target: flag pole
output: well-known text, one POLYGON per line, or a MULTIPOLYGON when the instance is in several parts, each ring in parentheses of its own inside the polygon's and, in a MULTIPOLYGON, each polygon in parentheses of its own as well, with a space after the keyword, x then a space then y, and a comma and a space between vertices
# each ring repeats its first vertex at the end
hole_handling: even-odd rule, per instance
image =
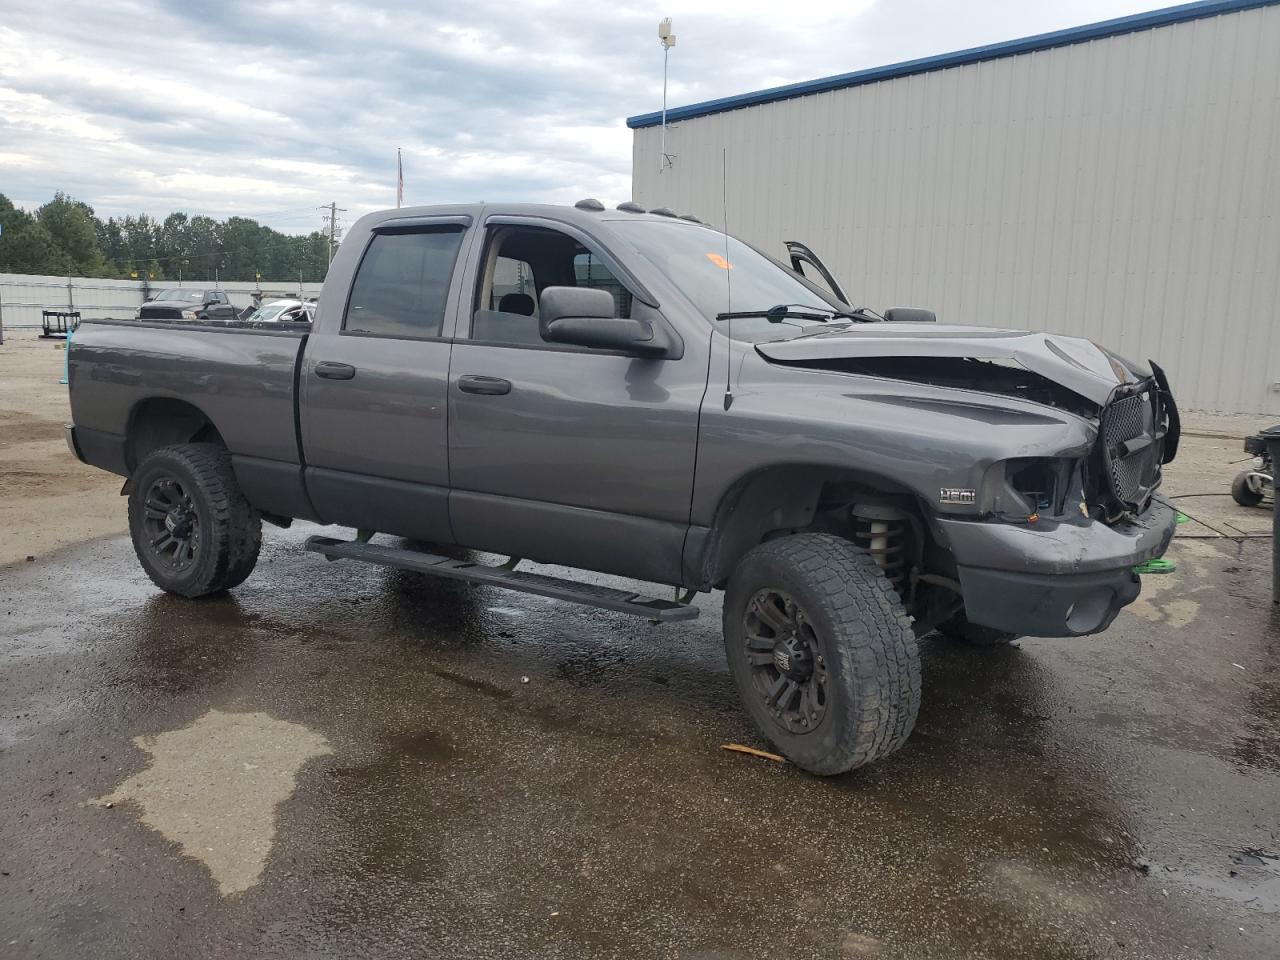
POLYGON ((396 207, 399 208, 403 206, 403 170, 402 163, 401 148, 397 148, 397 177, 396 200, 396 207))

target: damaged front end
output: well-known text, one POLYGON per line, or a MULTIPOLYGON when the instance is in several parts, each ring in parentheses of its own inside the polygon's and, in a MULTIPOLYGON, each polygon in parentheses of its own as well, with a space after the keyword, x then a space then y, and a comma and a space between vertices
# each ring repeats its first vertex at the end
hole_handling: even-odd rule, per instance
POLYGON ((1074 514, 1109 523, 1143 513, 1161 481, 1161 467, 1176 455, 1179 432, 1178 413, 1164 372, 1153 363, 1148 371, 1088 341, 1072 337, 994 328, 928 324, 868 324, 756 346, 759 353, 774 364, 983 393, 1063 410, 1090 422, 1097 431, 1092 448, 1056 458, 1015 459, 994 464, 974 498, 979 513, 992 519, 1021 523, 1034 516, 1062 517, 1074 514))
POLYGON ((1099 414, 1099 436, 1090 461, 1090 474, 1093 480, 1088 492, 1092 494, 1091 509, 1095 518, 1111 523, 1123 518, 1137 516, 1146 510, 1162 478, 1162 466, 1175 458, 1180 437, 1180 419, 1166 376, 1156 364, 1151 363, 1153 375, 1135 382, 1117 385, 1099 414))
MULTIPOLYGON (((1016 635, 1079 636, 1104 630, 1141 589, 1134 566, 1164 553, 1174 533, 1177 510, 1157 494, 1163 465, 1175 458, 1179 437, 1178 413, 1163 370, 1135 365, 1085 340, 1030 332, 948 326, 884 323, 760 344, 755 349, 772 364, 880 381, 851 387, 846 396, 920 414, 921 433, 930 436, 931 463, 942 468, 914 486, 924 524, 903 524, 899 516, 914 516, 909 497, 899 497, 894 515, 872 515, 864 538, 857 534, 870 499, 865 492, 844 498, 854 500, 855 539, 890 572, 892 557, 911 557, 891 579, 922 630, 937 624, 959 607, 969 623, 1016 635), (904 546, 893 552, 895 521, 904 546)), ((894 422, 900 432, 910 420, 910 412, 894 422)))

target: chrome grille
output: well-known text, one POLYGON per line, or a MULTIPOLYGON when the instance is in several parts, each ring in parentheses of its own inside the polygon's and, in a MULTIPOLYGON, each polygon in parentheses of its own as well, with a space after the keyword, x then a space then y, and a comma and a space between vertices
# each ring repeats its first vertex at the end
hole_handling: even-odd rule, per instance
POLYGON ((1104 462, 1109 476, 1114 497, 1126 509, 1139 512, 1145 508, 1152 492, 1159 485, 1162 456, 1161 436, 1157 428, 1160 421, 1158 391, 1153 384, 1148 383, 1137 392, 1118 398, 1106 406, 1101 417, 1101 437, 1104 462))

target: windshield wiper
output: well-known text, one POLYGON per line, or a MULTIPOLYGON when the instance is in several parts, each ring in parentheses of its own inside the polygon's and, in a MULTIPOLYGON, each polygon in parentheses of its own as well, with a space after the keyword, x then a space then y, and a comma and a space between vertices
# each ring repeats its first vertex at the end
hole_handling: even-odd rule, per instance
POLYGON ((728 312, 717 314, 716 319, 721 320, 764 318, 773 323, 780 323, 787 319, 798 319, 825 322, 837 315, 834 311, 812 312, 815 308, 809 304, 794 304, 779 304, 763 310, 728 312), (799 310, 792 308, 804 308, 799 310))
POLYGON ((847 319, 859 322, 875 322, 879 319, 863 308, 857 308, 849 312, 816 308, 809 304, 791 303, 793 304, 779 304, 764 310, 730 312, 718 313, 715 320, 725 320, 755 318, 763 318, 772 323, 780 323, 788 319, 810 320, 824 323, 834 319, 847 319), (819 309, 823 312, 812 312, 819 309))

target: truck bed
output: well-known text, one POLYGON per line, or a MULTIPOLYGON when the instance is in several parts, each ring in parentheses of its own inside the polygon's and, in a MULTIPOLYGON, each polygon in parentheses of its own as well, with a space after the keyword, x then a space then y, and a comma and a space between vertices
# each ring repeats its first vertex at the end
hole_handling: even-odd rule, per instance
POLYGON ((124 439, 141 403, 195 404, 207 415, 229 448, 242 458, 262 461, 282 467, 301 463, 295 394, 299 363, 311 324, 252 324, 235 321, 202 323, 158 320, 85 320, 74 334, 70 350, 71 404, 80 454, 90 463, 127 476, 132 466, 124 439))

